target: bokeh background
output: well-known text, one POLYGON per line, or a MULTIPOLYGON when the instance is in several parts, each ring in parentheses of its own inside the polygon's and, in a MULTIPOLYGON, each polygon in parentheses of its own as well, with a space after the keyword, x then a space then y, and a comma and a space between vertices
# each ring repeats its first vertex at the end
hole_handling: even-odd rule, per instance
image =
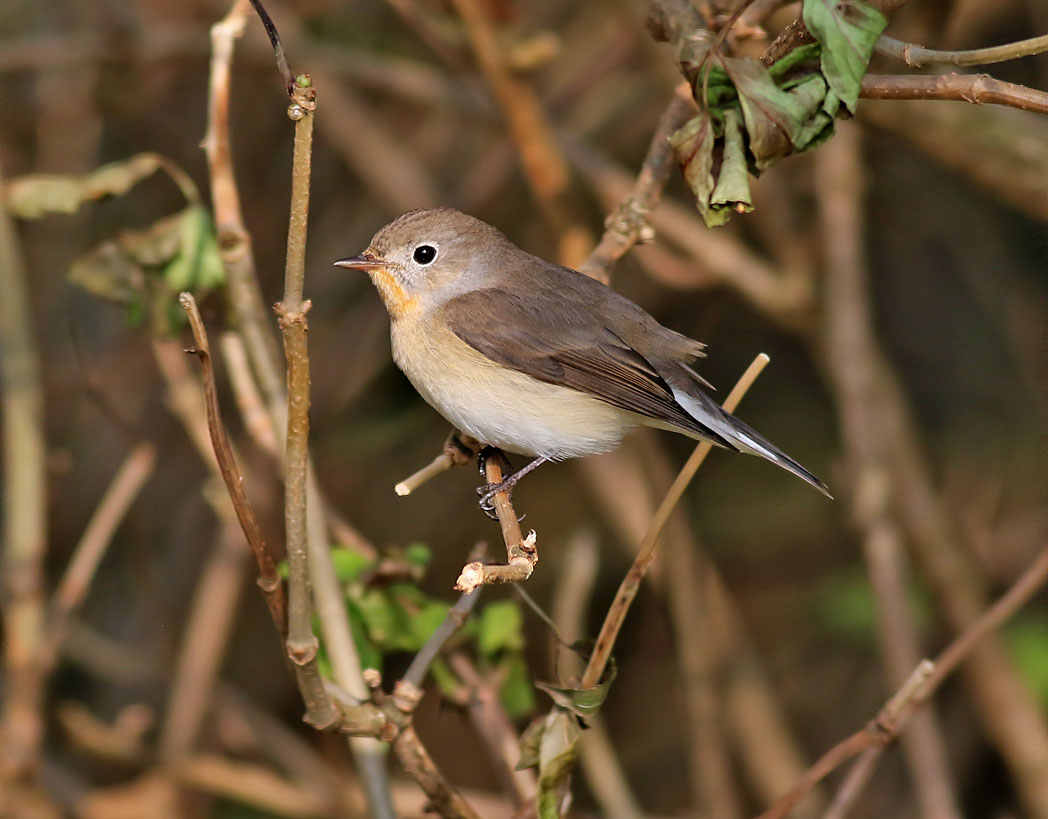
MULTIPOLYGON (((925 465, 935 518, 948 526, 951 556, 984 604, 1005 589, 1044 547, 1048 526, 1048 120, 1028 112, 956 102, 864 102, 837 142, 773 168, 753 186, 758 209, 710 235, 675 170, 655 221, 656 243, 631 252, 613 271, 612 284, 664 323, 710 345, 701 371, 723 397, 757 352, 772 358, 738 414, 831 484, 835 503, 758 460, 714 451, 680 506, 617 645, 617 673, 601 729, 643 816, 712 816, 703 787, 703 742, 715 737, 738 816, 757 813, 781 781, 869 719, 898 684, 884 658, 861 494, 863 440, 897 462, 899 441, 872 422, 901 410, 914 436, 905 447, 925 465), (860 185, 858 235, 868 286, 860 284, 876 346, 900 388, 887 403, 871 395, 850 439, 840 382, 868 361, 833 362, 834 243, 849 241, 829 228, 850 185, 860 185), (735 258, 758 269, 767 293, 740 279, 735 258), (769 722, 744 724, 764 708, 769 722)), ((185 750, 279 771, 268 746, 298 743, 332 774, 313 778, 326 815, 360 815, 362 803, 344 742, 310 733, 243 551, 217 520, 207 494, 219 491, 172 406, 174 351, 189 344, 186 331, 156 332, 140 314, 90 294, 67 277, 73 261, 119 231, 144 228, 183 205, 177 187, 159 176, 69 214, 15 222, 43 379, 47 477, 46 590, 54 589, 108 483, 139 441, 155 446, 156 466, 118 528, 70 628, 44 692, 43 789, 64 814, 90 816, 172 815, 225 817, 292 815, 203 784, 176 786, 174 801, 148 801, 181 713, 172 682, 185 672, 190 612, 202 604, 223 659, 200 725, 185 750), (129 755, 105 752, 114 737, 132 743, 129 755), (226 555, 225 581, 215 581, 217 555, 226 555)), ((366 278, 330 264, 363 249, 378 228, 406 209, 442 203, 476 214, 536 255, 564 258, 564 244, 544 221, 505 120, 479 72, 454 6, 428 0, 383 2, 270 2, 294 69, 312 73, 319 93, 307 264, 312 375, 312 450, 322 488, 344 520, 379 550, 423 542, 432 554, 421 588, 451 603, 456 572, 478 540, 500 549, 499 529, 475 508, 476 470, 458 467, 402 499, 391 488, 440 451, 448 425, 418 397, 390 360, 387 315, 366 278)), ((228 8, 210 0, 6 0, 0 7, 0 164, 5 182, 30 173, 79 174, 145 150, 168 156, 207 194, 208 29, 228 8)), ((627 192, 678 78, 669 49, 648 38, 642 3, 489 2, 481 3, 519 77, 536 92, 571 176, 562 200, 580 247, 599 238, 604 217, 627 192)), ((516 490, 515 504, 538 534, 541 560, 526 590, 542 607, 581 610, 564 639, 593 638, 657 502, 692 447, 683 437, 638 433, 614 454, 541 468, 516 490)), ((283 92, 261 27, 251 18, 234 63, 231 120, 235 170, 265 303, 281 298, 292 139, 283 92)), ((1016 788, 1016 751, 985 716, 988 689, 967 674, 949 680, 934 704, 954 816, 1039 816, 1016 788)), ((1048 31, 1042 0, 918 0, 892 17, 892 35, 937 48, 973 48, 1048 31)), ((490 759, 464 708, 429 690, 418 719, 419 733, 449 779, 483 800, 483 815, 510 815, 490 759)), ((907 590, 900 599, 921 655, 933 655, 959 631, 947 588, 928 571, 914 514, 896 496, 885 513, 907 590)), ((1022 727, 1035 751, 1048 699, 1048 601, 1042 593, 1001 631, 997 667, 1019 684, 1039 719, 1022 727)), ((851 815, 858 817, 947 816, 923 804, 912 758, 895 747, 851 815)), ((224 406, 271 543, 283 542, 280 471, 243 428, 220 361, 224 406)), ((551 681, 568 670, 547 624, 523 608, 524 657, 531 677, 551 681)), ((577 815, 637 815, 626 801, 602 802, 599 762, 576 774, 577 815)), ((1048 56, 1035 56, 991 67, 995 77, 1048 90, 1048 56)), ((229 322, 221 291, 203 302, 214 335, 229 322)), ((420 815, 409 779, 395 775, 405 815, 420 815)), ((772 33, 797 15, 790 5, 764 21, 772 33)), ((393 653, 384 670, 392 680, 411 655, 393 653)), ((904 72, 905 66, 878 55, 872 70, 904 72)), ((888 468, 888 494, 912 489, 888 468)), ((743 53, 760 53, 768 40, 739 43, 743 53)), ((516 598, 495 587, 482 604, 516 598)))

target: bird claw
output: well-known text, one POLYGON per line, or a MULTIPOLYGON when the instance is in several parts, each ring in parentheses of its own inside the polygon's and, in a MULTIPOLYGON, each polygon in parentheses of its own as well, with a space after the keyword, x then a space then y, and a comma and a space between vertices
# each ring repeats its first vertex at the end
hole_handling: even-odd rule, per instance
POLYGON ((479 505, 481 509, 487 516, 493 520, 498 520, 495 510, 494 497, 500 491, 509 491, 509 487, 506 480, 499 483, 487 483, 477 488, 476 491, 479 496, 479 505))

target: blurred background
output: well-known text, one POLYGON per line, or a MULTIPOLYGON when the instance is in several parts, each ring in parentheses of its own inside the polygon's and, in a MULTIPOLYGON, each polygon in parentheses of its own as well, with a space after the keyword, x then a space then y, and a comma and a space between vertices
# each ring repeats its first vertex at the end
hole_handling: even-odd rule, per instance
MULTIPOLYGON (((654 220, 656 242, 633 250, 612 271, 612 285, 671 327, 710 345, 700 370, 723 397, 759 351, 772 357, 738 414, 831 485, 834 503, 767 463, 714 451, 683 499, 616 646, 617 674, 600 726, 585 734, 618 762, 586 749, 573 786, 576 815, 734 817, 759 813, 826 749, 871 718, 920 656, 934 656, 1036 558, 1048 533, 1048 118, 1010 108, 927 101, 866 101, 827 146, 779 164, 753 183, 756 211, 708 232, 675 168, 654 220)), ((43 801, 20 815, 179 816, 364 815, 345 742, 309 730, 237 531, 215 515, 217 486, 179 408, 179 389, 195 394, 197 365, 178 351, 191 343, 166 290, 147 286, 151 301, 70 271, 103 241, 148 227, 185 206, 179 187, 161 174, 68 213, 13 221, 42 379, 46 464, 45 595, 55 590, 112 479, 134 452, 141 480, 65 630, 41 692, 43 801), (273 779, 294 783, 316 801, 263 801, 273 779), (215 658, 217 671, 192 666, 200 655, 215 658)), ((312 376, 312 450, 322 490, 346 525, 341 538, 388 555, 424 543, 426 599, 453 603, 456 574, 479 540, 501 549, 499 528, 476 509, 477 470, 457 467, 401 499, 392 486, 437 455, 449 430, 391 363, 386 313, 367 278, 331 264, 361 251, 378 228, 407 209, 445 203, 485 219, 533 254, 577 265, 600 236, 604 218, 628 192, 679 77, 671 51, 644 32, 645 3, 480 2, 512 81, 537 98, 565 179, 548 189, 523 167, 514 128, 475 60, 476 32, 463 27, 456 4, 425 0, 269 2, 294 70, 311 72, 318 91, 306 284, 312 376)), ((7 0, 0 7, 0 166, 5 184, 34 173, 77 175, 145 151, 167 156, 207 198, 208 29, 229 7, 210 0, 7 0)), ((851 817, 1048 816, 1036 795, 1048 779, 1048 599, 1041 593, 936 698, 916 743, 890 749, 851 817)), ((515 491, 516 508, 538 535, 541 559, 526 592, 556 617, 565 641, 593 638, 653 512, 692 444, 668 433, 642 433, 610 455, 542 467, 515 491)), ((235 173, 265 304, 281 298, 292 141, 283 89, 261 26, 251 17, 234 56, 230 115, 235 173)), ((978 48, 1048 32, 1048 7, 1039 0, 918 0, 892 16, 889 34, 938 49, 978 48)), ((464 702, 427 687, 417 729, 440 768, 488 817, 512 814, 497 769, 464 702)), ((283 547, 280 469, 243 423, 219 353, 223 406, 270 543, 283 547)), ((525 679, 565 680, 571 665, 542 619, 520 607, 525 679)), ((986 68, 997 78, 1048 91, 1046 54, 986 68)), ((202 302, 213 345, 232 319, 220 287, 202 302)), ((517 730, 550 707, 545 694, 518 693, 510 712, 517 730)), ((394 773, 401 814, 422 815, 418 788, 394 773)), ((819 815, 842 778, 837 772, 799 815, 819 815)), ((394 681, 413 654, 389 648, 382 669, 394 681)), ((457 677, 460 689, 496 690, 505 680, 482 669, 480 682, 457 677)), ((799 13, 794 3, 763 19, 772 36, 799 13)), ((490 588, 479 606, 517 601, 511 589, 490 588)), ((871 72, 906 72, 903 63, 875 55, 871 72)), ((760 55, 769 38, 736 42, 739 52, 760 55)))

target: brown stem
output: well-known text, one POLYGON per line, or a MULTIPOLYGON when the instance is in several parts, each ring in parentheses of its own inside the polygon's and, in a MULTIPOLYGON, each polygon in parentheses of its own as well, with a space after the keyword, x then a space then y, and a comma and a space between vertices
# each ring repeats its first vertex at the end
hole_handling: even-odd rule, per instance
POLYGON ((263 594, 272 619, 282 639, 287 636, 287 612, 283 585, 244 487, 243 477, 237 465, 219 408, 214 370, 207 334, 194 298, 190 293, 184 293, 178 298, 188 316, 196 347, 193 352, 200 361, 209 433, 219 470, 228 492, 241 528, 254 556, 259 573, 258 584, 263 594))
MULTIPOLYGON (((600 682, 625 617, 645 575, 653 560, 655 547, 670 514, 711 449, 713 444, 704 441, 696 447, 660 504, 639 549, 633 564, 621 584, 617 594, 606 616, 595 646, 581 681, 581 688, 593 688, 600 682)), ((760 354, 749 367, 726 398, 723 405, 727 411, 732 412, 745 393, 769 360, 766 355, 760 354)))
POLYGON ((393 749, 401 765, 419 785, 429 798, 433 810, 444 819, 480 819, 479 816, 451 786, 443 776, 422 744, 413 727, 403 729, 393 744, 393 749))
POLYGON ((42 654, 45 642, 45 612, 43 564, 47 546, 46 487, 46 448, 44 430, 44 403, 39 358, 33 330, 25 266, 12 221, 4 208, 0 205, 0 377, 2 381, 3 443, 3 538, 0 586, 4 627, 4 682, 0 731, 0 782, 32 778, 36 773, 43 736, 42 711, 44 692, 42 654))
POLYGON ((70 615, 83 602, 96 571, 117 529, 148 479, 152 476, 156 462, 156 448, 150 442, 140 442, 128 454, 96 508, 81 537, 51 599, 51 613, 44 657, 45 668, 53 665, 66 634, 70 615))
POLYGON ((810 768, 792 790, 757 819, 781 819, 823 778, 849 759, 878 745, 884 745, 894 740, 905 727, 912 710, 930 699, 949 675, 964 661, 968 659, 982 640, 998 628, 1032 598, 1048 581, 1048 546, 1015 582, 1004 595, 942 652, 935 663, 923 662, 907 682, 868 725, 831 749, 810 768))
POLYGON ((658 204, 674 163, 673 151, 667 138, 683 125, 694 112, 688 85, 683 83, 677 90, 658 122, 640 171, 630 193, 605 220, 605 230, 599 242, 578 270, 606 284, 610 281, 611 267, 637 243, 649 241, 653 238, 652 213, 658 204))
POLYGON ((570 205, 570 172, 535 89, 525 80, 513 74, 504 62, 497 32, 481 0, 453 0, 453 4, 461 17, 480 69, 505 118, 521 159, 526 178, 551 234, 557 238, 558 261, 569 266, 578 266, 592 242, 570 205))
POLYGON ((969 75, 951 74, 921 76, 899 75, 867 75, 863 77, 860 97, 868 99, 903 100, 941 100, 962 101, 974 104, 995 104, 1048 114, 1048 92, 1038 90, 996 79, 984 74, 969 75))
MULTIPOLYGON (((470 593, 480 585, 523 581, 529 578, 538 560, 535 531, 524 537, 508 491, 500 491, 494 495, 494 503, 507 553, 507 562, 503 564, 487 564, 480 561, 473 561, 464 566, 455 585, 455 590, 470 593)), ((499 450, 490 449, 485 452, 485 475, 489 484, 499 484, 503 480, 508 462, 499 450)))
POLYGON ((875 49, 878 53, 902 60, 909 67, 919 67, 933 63, 957 65, 986 65, 1043 53, 1048 51, 1048 34, 998 46, 969 50, 947 51, 930 49, 882 35, 875 44, 875 49))
MULTIPOLYGON (((824 299, 826 319, 822 353, 838 403, 851 486, 852 514, 861 530, 868 573, 877 603, 881 654, 890 687, 900 686, 921 657, 919 633, 909 601, 902 533, 891 507, 891 489, 887 474, 888 453, 878 423, 876 374, 865 351, 863 315, 869 313, 865 257, 862 159, 858 128, 842 127, 834 140, 816 155, 816 186, 827 276, 824 299)), ((950 819, 961 815, 952 790, 944 743, 931 708, 921 713, 902 742, 923 814, 950 819)), ((844 810, 839 793, 829 813, 844 810)), ((859 789, 852 784, 847 792, 857 794, 859 789)), ((857 772, 873 766, 866 763, 857 772)))

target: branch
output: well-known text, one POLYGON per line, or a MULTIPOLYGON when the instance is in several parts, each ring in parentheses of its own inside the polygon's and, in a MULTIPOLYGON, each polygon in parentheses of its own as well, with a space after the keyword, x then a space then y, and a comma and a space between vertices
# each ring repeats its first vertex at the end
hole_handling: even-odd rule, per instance
POLYGON ((393 749, 402 767, 412 776, 429 798, 432 810, 444 819, 479 819, 481 818, 447 782, 420 741, 413 727, 409 726, 402 731, 393 743, 393 749))
POLYGON ((1003 45, 971 50, 946 51, 925 48, 919 45, 898 40, 883 34, 875 44, 875 52, 901 60, 909 67, 920 67, 933 63, 949 64, 961 66, 992 64, 1034 55, 1048 51, 1048 34, 1003 45))
POLYGON ((576 266, 592 242, 570 205, 570 171, 534 88, 523 79, 511 72, 505 63, 498 33, 489 18, 486 5, 478 0, 452 0, 464 24, 480 70, 506 121, 512 138, 520 155, 526 179, 539 206, 548 229, 557 240, 558 259, 563 265, 576 266))
POLYGON ((610 270, 613 264, 623 257, 635 244, 651 241, 654 237, 652 213, 658 204, 672 168, 675 164, 673 150, 667 138, 685 123, 695 110, 687 83, 679 85, 661 117, 652 136, 649 148, 631 192, 605 220, 605 230, 598 244, 578 270, 606 284, 610 282, 610 270))
POLYGON ((38 763, 42 740, 43 670, 41 653, 45 642, 45 628, 43 563, 47 545, 47 494, 44 401, 39 358, 33 330, 25 266, 13 224, 4 207, 0 203, 0 377, 2 381, 3 451, 3 512, 0 587, 4 628, 4 680, 0 727, 0 781, 31 777, 38 763))
POLYGON ((811 767, 793 789, 757 819, 783 819, 789 812, 819 781, 846 761, 856 755, 893 742, 905 727, 913 710, 930 699, 948 676, 969 656, 980 641, 999 627, 1033 597, 1048 581, 1048 546, 1004 595, 940 654, 937 662, 922 661, 911 677, 889 701, 869 724, 831 749, 811 767))
POLYGON ((156 447, 150 442, 140 442, 129 453, 120 467, 91 517, 51 599, 47 638, 43 659, 44 668, 51 668, 66 635, 70 614, 83 602, 97 569, 117 529, 148 479, 152 476, 156 462, 156 447))
MULTIPOLYGON (((529 578, 538 560, 536 545, 536 534, 533 529, 526 538, 522 535, 518 519, 508 491, 502 491, 495 494, 494 499, 495 510, 500 524, 507 554, 507 564, 486 564, 475 560, 464 566, 454 588, 464 592, 471 592, 480 585, 523 581, 529 578)), ((508 464, 501 452, 490 448, 485 454, 485 473, 488 484, 497 484, 502 481, 508 464)))
POLYGON ((1048 92, 998 80, 985 74, 963 75, 952 73, 943 75, 916 76, 904 75, 867 75, 863 77, 860 97, 868 99, 903 100, 940 100, 961 101, 977 104, 995 104, 1048 114, 1048 92))
POLYGON ((254 555, 259 575, 257 582, 265 599, 272 620, 282 640, 287 637, 287 614, 283 586, 254 511, 245 491, 243 477, 236 462, 220 411, 214 369, 207 334, 194 298, 190 293, 182 293, 179 297, 180 304, 186 310, 196 347, 191 351, 200 362, 209 434, 220 472, 246 540, 254 555))
MULTIPOLYGON (((643 540, 633 564, 620 586, 617 594, 606 616, 595 646, 581 681, 581 688, 593 688, 600 682, 618 634, 629 608, 654 557, 654 550, 662 531, 671 513, 690 482, 712 448, 712 443, 702 442, 695 449, 673 483, 660 504, 643 540)), ((761 353, 751 364, 724 401, 723 406, 728 412, 732 412, 770 358, 761 353)))
MULTIPOLYGON (((877 403, 870 398, 877 393, 876 374, 864 352, 864 323, 860 316, 869 312, 863 209, 864 186, 860 133, 855 127, 840 128, 835 139, 815 156, 815 186, 827 273, 824 291, 824 335, 821 353, 838 406, 850 485, 852 515, 861 532, 867 571, 876 602, 880 652, 889 687, 901 685, 921 657, 919 630, 907 594, 908 567, 900 527, 892 508, 892 493, 887 474, 887 446, 879 431, 877 403)), ((924 815, 953 819, 961 815, 951 783, 944 742, 932 709, 921 713, 902 744, 924 815)), ((857 788, 842 787, 827 816, 844 816, 839 806, 842 792, 859 793, 857 788)), ((849 781, 861 769, 851 771, 849 781)))

